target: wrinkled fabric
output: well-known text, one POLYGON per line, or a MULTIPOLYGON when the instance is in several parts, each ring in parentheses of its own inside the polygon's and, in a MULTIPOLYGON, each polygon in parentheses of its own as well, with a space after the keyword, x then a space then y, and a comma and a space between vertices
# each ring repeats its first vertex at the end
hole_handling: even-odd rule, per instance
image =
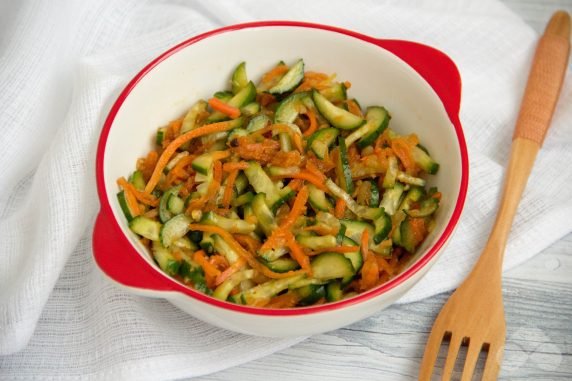
MULTIPOLYGON (((303 339, 263 339, 228 332, 194 319, 165 301, 130 295, 104 278, 92 259, 91 234, 98 207, 94 170, 95 149, 104 118, 121 89, 147 62, 173 45, 202 32, 233 23, 269 19, 301 20, 335 25, 377 37, 414 40, 434 46, 448 54, 458 65, 463 81, 461 116, 470 153, 470 186, 465 211, 453 239, 430 273, 400 301, 409 303, 453 288, 464 278, 480 252, 493 223, 514 124, 537 37, 529 27, 497 1, 362 1, 325 0, 257 1, 253 0, 183 1, 26 0, 0 3, 0 120, 2 153, 0 157, 0 374, 0 379, 119 379, 156 380, 198 376, 250 361, 299 342, 303 339)), ((515 221, 505 257, 505 269, 518 265, 572 230, 572 149, 572 85, 568 73, 552 126, 536 164, 515 221)))

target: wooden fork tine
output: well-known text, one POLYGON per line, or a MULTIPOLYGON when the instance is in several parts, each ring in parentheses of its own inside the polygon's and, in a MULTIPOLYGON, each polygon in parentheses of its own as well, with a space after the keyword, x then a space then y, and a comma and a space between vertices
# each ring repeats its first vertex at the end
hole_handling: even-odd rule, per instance
POLYGON ((426 345, 420 368, 419 381, 430 381, 433 371, 435 363, 437 359, 444 336, 445 332, 439 330, 434 328, 431 332, 426 345))
POLYGON ((463 369, 461 381, 471 381, 474 371, 475 366, 483 346, 481 342, 474 341, 470 340, 465 361, 463 369))
POLYGON ((498 375, 500 371, 500 367, 502 360, 504 345, 499 345, 501 346, 491 344, 487 357, 483 374, 482 381, 494 381, 498 379, 498 375))
POLYGON ((445 366, 444 366, 441 380, 444 381, 450 380, 462 341, 463 337, 459 334, 453 331, 450 340, 449 347, 446 359, 445 366))

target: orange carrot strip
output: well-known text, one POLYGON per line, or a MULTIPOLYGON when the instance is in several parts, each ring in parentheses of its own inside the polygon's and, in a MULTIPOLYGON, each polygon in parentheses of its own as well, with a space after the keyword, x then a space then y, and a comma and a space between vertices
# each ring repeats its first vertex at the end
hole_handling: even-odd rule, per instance
POLYGON ((129 207, 131 213, 133 217, 140 216, 141 212, 139 205, 135 196, 132 192, 132 189, 129 187, 125 188, 123 188, 126 201, 129 207))
POLYGON ((371 255, 368 256, 363 265, 361 272, 362 277, 359 283, 360 289, 364 291, 374 287, 378 283, 379 279, 379 270, 378 263, 375 256, 371 255))
POLYGON ((284 221, 282 221, 281 228, 285 230, 290 228, 295 222, 298 217, 303 214, 307 200, 308 200, 309 192, 308 188, 305 186, 300 189, 297 195, 292 207, 288 215, 284 221))
POLYGON ((178 119, 173 121, 170 123, 170 127, 173 136, 178 136, 182 127, 182 119, 178 119))
POLYGON ((233 187, 239 172, 238 170, 235 170, 230 172, 227 178, 226 185, 223 196, 222 201, 222 206, 227 209, 230 205, 231 200, 233 193, 233 187))
POLYGON ((269 278, 277 279, 286 278, 305 273, 305 270, 299 270, 282 273, 277 273, 271 270, 267 267, 259 262, 251 253, 247 251, 234 239, 233 235, 229 233, 225 230, 217 226, 212 225, 194 224, 190 224, 189 227, 190 230, 214 233, 220 235, 222 239, 234 249, 240 256, 244 258, 251 267, 269 278))
POLYGON ((288 70, 288 66, 286 65, 278 65, 266 73, 262 76, 261 82, 265 83, 269 83, 271 82, 279 76, 281 76, 287 72, 288 70))
POLYGON ((233 127, 232 121, 226 121, 211 124, 196 128, 178 137, 169 144, 162 153, 148 182, 145 188, 145 193, 151 193, 157 184, 165 167, 172 156, 180 146, 193 139, 198 137, 217 132, 227 131, 233 127))
POLYGON ((233 119, 234 119, 238 118, 241 114, 241 110, 233 106, 231 106, 225 103, 219 99, 214 97, 208 100, 208 102, 209 106, 215 110, 220 112, 228 116, 233 119))
POLYGON ((309 252, 309 255, 317 255, 326 252, 332 252, 343 253, 354 252, 358 250, 357 246, 335 246, 337 247, 333 247, 316 250, 309 252))
POLYGON ((223 164, 223 171, 230 172, 237 170, 242 170, 247 169, 249 165, 248 162, 242 161, 238 162, 228 162, 223 164))
POLYGON ((360 108, 355 101, 351 100, 349 100, 348 102, 347 100, 348 111, 353 114, 358 116, 363 117, 363 115, 360 108))
POLYGON ((222 271, 230 267, 229 263, 226 258, 223 255, 217 254, 209 256, 209 262, 215 266, 221 271, 222 271))
POLYGON ((321 235, 334 235, 338 233, 338 230, 334 228, 328 228, 323 226, 317 225, 311 225, 313 226, 308 226, 303 228, 304 231, 312 231, 317 233, 321 235))
POLYGON ((290 250, 290 254, 293 258, 295 260, 300 264, 301 268, 305 270, 309 277, 312 275, 312 271, 309 258, 304 252, 291 233, 286 234, 286 240, 287 246, 290 250))
POLYGON ((215 281, 215 285, 219 285, 222 283, 232 275, 242 269, 246 265, 246 261, 241 257, 233 264, 224 270, 221 274, 216 277, 215 281))
POLYGON ((291 308, 296 306, 300 299, 300 297, 297 293, 293 292, 288 292, 281 295, 276 296, 269 300, 267 304, 263 307, 270 308, 291 308))
POLYGON ((125 178, 122 177, 117 180, 118 185, 120 185, 123 189, 128 191, 135 199, 144 204, 154 207, 158 206, 159 202, 157 198, 153 196, 140 191, 135 188, 132 184, 128 182, 125 178))
POLYGON ((292 190, 294 191, 298 191, 303 185, 303 180, 297 179, 293 179, 288 183, 288 187, 292 190))
POLYGON ((364 261, 366 260, 369 254, 369 246, 368 248, 369 242, 369 231, 365 228, 362 234, 360 243, 362 254, 364 261))
POLYGON ((392 266, 383 258, 379 256, 375 256, 379 270, 387 272, 389 275, 393 275, 395 270, 394 266, 392 266))
POLYGON ((306 170, 315 176, 323 182, 324 182, 328 179, 327 178, 314 162, 315 161, 309 160, 306 163, 306 170))
POLYGON ((309 123, 310 121, 309 127, 303 134, 304 137, 308 137, 312 135, 317 129, 318 126, 315 113, 311 110, 309 109, 304 113, 309 119, 309 123))
POLYGON ((345 213, 346 206, 346 202, 343 199, 339 198, 336 201, 334 212, 335 217, 339 219, 343 218, 343 217, 345 213))
POLYGON ((299 172, 290 174, 285 174, 272 177, 278 179, 287 178, 300 179, 305 180, 311 183, 320 189, 328 193, 330 193, 329 191, 323 182, 313 174, 304 169, 299 172))
POLYGON ((213 277, 217 277, 221 272, 214 265, 210 263, 206 256, 205 252, 202 250, 197 250, 193 255, 193 260, 199 264, 203 269, 206 275, 213 277))
POLYGON ((300 153, 304 153, 304 149, 303 144, 302 137, 301 135, 297 133, 293 133, 291 136, 295 147, 300 153))

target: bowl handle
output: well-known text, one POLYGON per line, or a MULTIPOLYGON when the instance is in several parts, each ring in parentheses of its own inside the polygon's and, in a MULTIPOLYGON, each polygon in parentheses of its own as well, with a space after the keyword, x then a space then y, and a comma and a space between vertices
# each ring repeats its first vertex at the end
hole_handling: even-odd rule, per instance
POLYGON ((111 279, 125 286, 144 290, 155 291, 172 291, 176 288, 163 276, 159 272, 155 270, 138 254, 130 244, 127 239, 114 224, 112 217, 107 216, 105 212, 100 211, 95 223, 93 238, 93 252, 95 260, 100 269, 111 279))
POLYGON ((410 65, 415 70, 425 79, 437 94, 441 100, 452 122, 457 121, 460 107, 461 93, 461 78, 458 70, 452 59, 442 52, 429 46, 414 42, 398 40, 375 39, 375 44, 393 53, 410 65))

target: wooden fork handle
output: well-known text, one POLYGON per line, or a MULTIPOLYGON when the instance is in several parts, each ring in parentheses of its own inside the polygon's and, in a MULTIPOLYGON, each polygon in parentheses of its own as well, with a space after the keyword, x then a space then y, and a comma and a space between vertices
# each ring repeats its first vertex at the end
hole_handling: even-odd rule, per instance
POLYGON ((554 110, 559 96, 567 66, 570 49, 570 23, 568 13, 560 11, 554 14, 547 26, 544 34, 538 44, 529 76, 514 134, 514 138, 524 138, 542 145, 544 138, 549 127, 554 110))
POLYGON ((515 129, 510 157, 505 178, 505 184, 497 217, 486 247, 472 273, 477 276, 492 270, 497 273, 496 279, 500 280, 504 250, 520 200, 535 161, 536 155, 542 144, 549 127, 562 85, 567 66, 570 49, 570 16, 565 11, 559 11, 554 14, 547 26, 544 35, 540 38, 527 83, 515 129))

